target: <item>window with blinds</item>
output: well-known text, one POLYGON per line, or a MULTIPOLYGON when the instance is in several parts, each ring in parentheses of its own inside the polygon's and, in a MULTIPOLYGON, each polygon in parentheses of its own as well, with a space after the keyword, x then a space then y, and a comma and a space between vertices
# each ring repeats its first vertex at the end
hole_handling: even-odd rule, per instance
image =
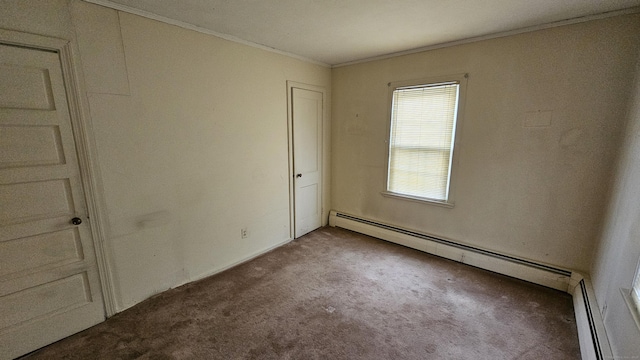
POLYGON ((393 87, 392 99, 387 188, 388 193, 442 202, 448 202, 454 143, 460 96, 460 81, 450 81, 407 86, 393 87))

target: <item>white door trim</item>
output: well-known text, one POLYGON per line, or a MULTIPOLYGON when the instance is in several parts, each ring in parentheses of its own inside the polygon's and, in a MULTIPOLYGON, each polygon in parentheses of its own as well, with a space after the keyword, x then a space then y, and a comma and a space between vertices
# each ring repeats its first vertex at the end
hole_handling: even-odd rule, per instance
POLYGON ((106 316, 110 317, 116 313, 114 291, 109 259, 104 240, 105 238, 103 218, 104 209, 100 194, 98 167, 94 158, 95 150, 90 124, 85 113, 87 105, 80 79, 81 74, 76 70, 73 44, 67 40, 13 31, 0 29, 0 43, 4 44, 51 51, 58 53, 60 60, 69 109, 82 183, 87 205, 89 225, 92 233, 98 270, 104 302, 106 316))
POLYGON ((294 179, 295 175, 294 170, 293 136, 292 91, 293 87, 322 93, 322 132, 321 136, 322 140, 319 145, 322 156, 321 157, 322 160, 320 166, 321 171, 320 184, 322 207, 322 213, 324 213, 325 203, 325 183, 324 178, 325 170, 325 151, 324 140, 325 136, 324 132, 327 125, 327 92, 324 87, 287 80, 287 100, 288 154, 289 176, 289 207, 290 227, 289 240, 295 239, 295 205, 294 190, 295 186, 294 179))

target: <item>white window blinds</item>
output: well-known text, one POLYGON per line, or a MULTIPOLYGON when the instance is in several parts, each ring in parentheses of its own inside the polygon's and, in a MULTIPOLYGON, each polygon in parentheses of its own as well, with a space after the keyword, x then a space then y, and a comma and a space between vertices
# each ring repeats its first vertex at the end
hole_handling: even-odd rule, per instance
POLYGON ((459 82, 440 83, 397 88, 393 91, 387 191, 400 194, 442 201, 447 201, 448 197, 451 163, 455 133, 459 93, 459 82))

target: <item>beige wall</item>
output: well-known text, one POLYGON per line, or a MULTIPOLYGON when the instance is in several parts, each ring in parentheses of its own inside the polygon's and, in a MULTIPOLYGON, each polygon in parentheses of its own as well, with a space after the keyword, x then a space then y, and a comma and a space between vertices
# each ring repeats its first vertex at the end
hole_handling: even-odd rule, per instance
MULTIPOLYGON (((324 86, 330 92, 330 69, 295 59, 125 13, 74 0, 68 1, 3 1, 0 27, 65 38, 78 44, 77 64, 83 73, 89 122, 92 127, 104 205, 105 243, 112 269, 118 310, 124 309, 156 293, 215 272, 289 240, 289 193, 286 80, 324 86), (241 239, 240 229, 246 227, 250 236, 241 239)), ((330 128, 327 122, 325 129, 325 209, 329 209, 329 160, 330 128)))
MULTIPOLYGON (((293 59, 125 13, 118 13, 112 25, 117 28, 119 22, 127 73, 116 74, 128 78, 128 87, 86 80, 89 88, 97 89, 88 95, 95 135, 109 221, 108 236, 112 253, 120 308, 127 307, 155 293, 217 271, 289 239, 289 208, 286 81, 291 80, 330 88, 330 70, 293 59), (247 227, 249 238, 241 239, 240 229, 247 227), (111 89, 119 89, 123 92, 114 95, 111 89)), ((87 73, 100 62, 83 63, 87 73)))
POLYGON ((54 37, 71 40, 74 36, 74 30, 71 24, 71 19, 67 4, 70 0, 50 0, 46 1, 30 0, 0 0, 0 28, 8 30, 12 30, 54 37))
POLYGON ((566 26, 333 69, 333 153, 332 206, 335 210, 393 224, 499 252, 572 269, 587 270, 599 232, 611 172, 624 122, 624 115, 639 45, 640 16, 633 15, 566 26), (385 185, 388 114, 388 82, 469 72, 464 120, 458 134, 460 146, 456 149, 455 178, 451 181, 455 207, 451 209, 382 196, 385 185), (522 126, 526 112, 553 111, 551 127, 527 128, 522 126))
POLYGON ((640 256, 640 87, 640 62, 639 60, 636 74, 635 89, 628 116, 628 123, 624 138, 621 157, 619 162, 609 209, 606 215, 603 235, 591 269, 594 289, 614 355, 618 358, 634 358, 640 354, 640 331, 634 322, 620 292, 621 288, 631 289, 633 280, 640 256))

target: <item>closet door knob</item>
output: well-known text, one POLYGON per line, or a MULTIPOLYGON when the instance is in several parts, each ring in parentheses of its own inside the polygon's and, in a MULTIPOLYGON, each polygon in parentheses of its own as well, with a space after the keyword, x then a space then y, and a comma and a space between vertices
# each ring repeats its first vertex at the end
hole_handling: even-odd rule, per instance
POLYGON ((71 223, 76 226, 81 224, 82 223, 82 219, 78 218, 79 217, 75 217, 71 219, 71 223))
POLYGON ((301 178, 302 176, 302 174, 300 173, 296 175, 296 178, 301 178))

